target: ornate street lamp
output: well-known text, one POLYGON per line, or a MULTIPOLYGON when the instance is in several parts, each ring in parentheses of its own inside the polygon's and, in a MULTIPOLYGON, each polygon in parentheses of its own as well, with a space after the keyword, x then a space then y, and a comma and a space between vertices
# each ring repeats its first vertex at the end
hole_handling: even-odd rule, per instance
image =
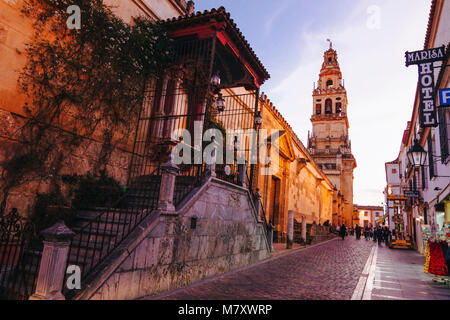
POLYGON ((413 167, 420 167, 424 165, 426 160, 427 154, 427 153, 422 147, 417 139, 415 139, 413 147, 409 149, 408 153, 407 151, 407 156, 410 163, 413 167))

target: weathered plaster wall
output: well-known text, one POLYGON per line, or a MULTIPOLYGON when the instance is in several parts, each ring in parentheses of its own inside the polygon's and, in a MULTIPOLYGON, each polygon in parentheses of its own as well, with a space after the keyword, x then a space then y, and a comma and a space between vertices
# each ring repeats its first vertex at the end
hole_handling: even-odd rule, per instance
MULTIPOLYGON (((294 212, 294 219, 301 221, 301 216, 306 216, 308 224, 312 224, 315 220, 317 224, 325 222, 328 219, 332 220, 332 200, 333 194, 332 187, 312 160, 304 168, 299 165, 298 159, 306 159, 310 158, 300 146, 296 142, 289 128, 271 102, 266 97, 261 102, 263 122, 263 129, 269 130, 283 130, 287 131, 285 135, 279 139, 280 156, 278 161, 279 165, 279 170, 275 170, 274 175, 281 180, 281 184, 280 215, 285 218, 280 220, 283 224, 275 227, 282 232, 287 232, 287 217, 289 209, 294 212), (322 183, 318 184, 318 180, 322 179, 322 183)), ((270 217, 273 199, 273 195, 271 181, 271 177, 260 176, 258 182, 264 205, 267 219, 270 217)), ((277 161, 272 160, 273 169, 278 167, 274 165, 277 161)))
POLYGON ((188 285, 194 282, 214 275, 218 275, 268 258, 270 254, 263 224, 259 222, 246 190, 212 178, 198 193, 186 202, 183 208, 178 211, 177 215, 160 215, 154 227, 145 236, 141 233, 136 235, 144 238, 133 249, 123 248, 125 252, 130 252, 116 270, 105 270, 98 274, 96 279, 106 279, 82 294, 81 299, 132 299, 160 293, 188 285), (197 225, 195 229, 191 228, 191 217, 197 217, 197 225))

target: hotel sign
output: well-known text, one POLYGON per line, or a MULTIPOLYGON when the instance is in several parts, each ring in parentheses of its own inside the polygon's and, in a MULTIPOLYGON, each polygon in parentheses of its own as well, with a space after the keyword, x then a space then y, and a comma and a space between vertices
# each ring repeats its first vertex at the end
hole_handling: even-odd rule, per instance
POLYGON ((436 113, 435 92, 434 73, 433 62, 443 60, 445 56, 445 46, 441 47, 413 52, 406 52, 405 56, 406 58, 406 66, 417 64, 419 69, 420 106, 419 111, 420 123, 422 127, 435 127, 438 125, 436 113))
POLYGON ((411 191, 405 190, 404 192, 404 196, 408 198, 419 198, 420 195, 418 191, 411 191))

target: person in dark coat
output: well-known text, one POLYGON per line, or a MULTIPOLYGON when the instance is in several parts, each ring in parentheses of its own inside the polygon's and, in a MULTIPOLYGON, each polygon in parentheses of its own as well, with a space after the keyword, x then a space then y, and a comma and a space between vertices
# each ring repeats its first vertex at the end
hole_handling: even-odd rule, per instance
POLYGON ((390 237, 391 233, 388 227, 386 226, 384 229, 383 235, 385 242, 386 246, 389 246, 390 241, 390 237))
POLYGON ((377 232, 377 240, 379 245, 381 245, 381 244, 383 240, 383 231, 381 227, 379 226, 378 225, 377 232))
POLYGON ((369 239, 370 230, 368 226, 367 225, 364 229, 364 236, 367 242, 369 239))
POLYGON ((373 241, 376 242, 377 240, 378 235, 378 231, 376 227, 374 227, 373 236, 374 234, 373 239, 373 241))
POLYGON ((356 239, 359 240, 361 236, 361 227, 358 225, 356 225, 355 229, 356 235, 356 239))
POLYGON ((346 233, 347 229, 346 231, 346 226, 343 224, 340 229, 339 232, 339 233, 342 238, 342 240, 345 240, 346 233))

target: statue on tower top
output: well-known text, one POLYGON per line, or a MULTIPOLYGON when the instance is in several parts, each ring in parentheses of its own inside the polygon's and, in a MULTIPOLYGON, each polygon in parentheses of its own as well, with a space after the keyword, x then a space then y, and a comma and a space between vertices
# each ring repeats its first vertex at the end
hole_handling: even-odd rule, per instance
POLYGON ((332 49, 332 41, 329 39, 326 40, 330 43, 330 49, 332 49))

